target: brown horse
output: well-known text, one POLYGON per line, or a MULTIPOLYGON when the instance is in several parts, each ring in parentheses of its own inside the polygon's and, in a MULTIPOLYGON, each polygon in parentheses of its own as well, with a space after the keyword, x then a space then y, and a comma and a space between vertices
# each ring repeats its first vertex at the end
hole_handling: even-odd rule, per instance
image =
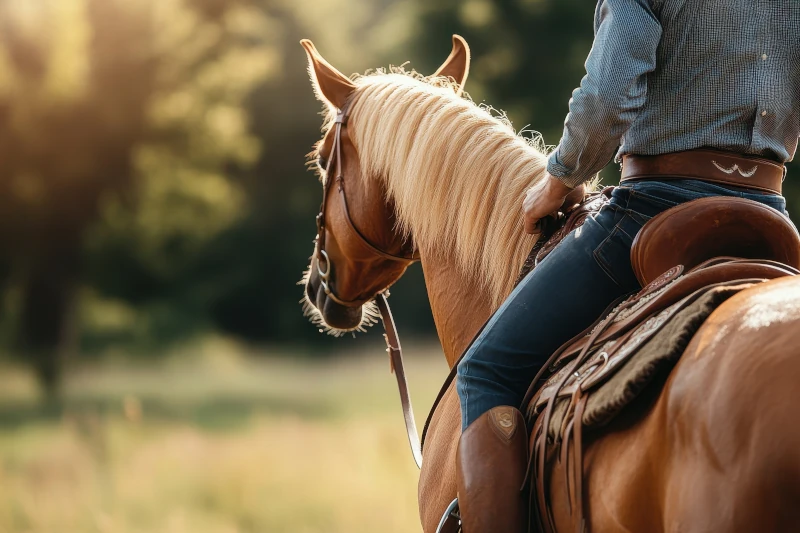
MULTIPOLYGON (((511 289, 518 270, 534 241, 523 233, 520 205, 525 191, 545 174, 545 156, 541 147, 517 135, 507 122, 460 95, 469 69, 469 51, 463 39, 455 37, 453 53, 431 78, 396 70, 348 79, 323 59, 309 41, 302 42, 309 56, 311 80, 319 98, 329 109, 324 136, 315 149, 325 190, 317 249, 305 281, 307 311, 334 333, 356 329, 376 318, 369 301, 396 281, 415 258, 421 260, 437 331, 451 368, 474 335, 511 289), (341 153, 331 153, 339 130, 341 153)), ((800 530, 800 416, 793 401, 800 397, 800 278, 784 278, 743 291, 719 307, 697 333, 662 389, 654 387, 607 427, 585 436, 584 490, 589 530, 600 532, 783 532, 800 530)), ((419 505, 424 532, 434 532, 444 509, 456 495, 454 458, 460 430, 459 402, 452 384, 433 413, 426 439, 419 488, 419 505)), ((549 496, 558 532, 577 530, 570 514, 562 475, 550 475, 549 496)))

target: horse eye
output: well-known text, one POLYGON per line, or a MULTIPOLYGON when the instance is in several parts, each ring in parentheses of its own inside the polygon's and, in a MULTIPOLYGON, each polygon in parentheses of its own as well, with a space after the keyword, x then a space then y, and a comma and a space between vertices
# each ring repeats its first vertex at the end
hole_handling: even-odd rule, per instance
POLYGON ((327 167, 327 159, 320 155, 318 158, 318 164, 322 169, 326 169, 327 167))

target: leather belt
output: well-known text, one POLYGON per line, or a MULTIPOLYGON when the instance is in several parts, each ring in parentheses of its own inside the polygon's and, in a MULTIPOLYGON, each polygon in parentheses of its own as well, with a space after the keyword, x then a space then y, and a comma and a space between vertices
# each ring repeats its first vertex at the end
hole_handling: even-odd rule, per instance
POLYGON ((703 149, 690 150, 651 156, 639 155, 624 155, 621 182, 650 179, 666 180, 671 179, 693 179, 763 191, 781 195, 782 183, 786 173, 786 167, 769 159, 741 155, 731 152, 703 149))

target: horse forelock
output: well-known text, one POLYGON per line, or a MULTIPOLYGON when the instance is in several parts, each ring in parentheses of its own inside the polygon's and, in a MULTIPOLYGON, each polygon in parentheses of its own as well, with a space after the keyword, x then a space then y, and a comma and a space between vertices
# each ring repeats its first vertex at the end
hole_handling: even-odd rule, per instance
MULTIPOLYGON (((546 174, 546 150, 538 134, 528 137, 517 134, 505 116, 455 94, 450 83, 440 78, 427 78, 397 69, 358 77, 355 81, 350 124, 351 138, 358 152, 365 180, 382 180, 389 197, 394 201, 399 231, 412 238, 422 254, 428 257, 447 256, 455 258, 463 273, 476 280, 488 294, 495 308, 507 296, 535 239, 523 233, 521 203, 526 190, 546 174)), ((333 121, 328 117, 328 129, 333 121)))

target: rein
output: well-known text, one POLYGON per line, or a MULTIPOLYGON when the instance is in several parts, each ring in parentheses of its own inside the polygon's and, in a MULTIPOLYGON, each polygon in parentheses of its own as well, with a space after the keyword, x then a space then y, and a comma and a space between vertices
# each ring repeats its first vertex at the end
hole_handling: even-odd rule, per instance
POLYGON ((381 314, 382 321, 384 325, 387 348, 390 358, 391 370, 395 374, 398 386, 407 434, 413 457, 417 466, 421 469, 422 461, 421 446, 405 375, 402 350, 390 308, 385 294, 381 293, 374 297, 381 314))
MULTIPOLYGON (((416 251, 409 256, 391 254, 378 248, 368 241, 352 222, 345 194, 342 158, 341 136, 342 130, 347 124, 350 110, 350 101, 338 113, 335 119, 334 145, 331 155, 325 165, 326 177, 320 211, 316 218, 317 232, 314 260, 319 274, 321 286, 328 298, 345 307, 361 307, 374 298, 370 298, 359 300, 343 300, 336 295, 331 287, 332 265, 325 249, 325 209, 330 189, 335 180, 342 203, 347 230, 353 235, 356 241, 367 251, 384 259, 409 264, 420 259, 416 251), (335 168, 334 179, 330 179, 335 168)), ((384 290, 374 297, 375 302, 379 309, 385 332, 384 336, 387 346, 392 371, 396 376, 408 439, 415 463, 420 469, 422 464, 421 444, 416 424, 404 369, 401 345, 387 298, 388 290, 384 290)))

